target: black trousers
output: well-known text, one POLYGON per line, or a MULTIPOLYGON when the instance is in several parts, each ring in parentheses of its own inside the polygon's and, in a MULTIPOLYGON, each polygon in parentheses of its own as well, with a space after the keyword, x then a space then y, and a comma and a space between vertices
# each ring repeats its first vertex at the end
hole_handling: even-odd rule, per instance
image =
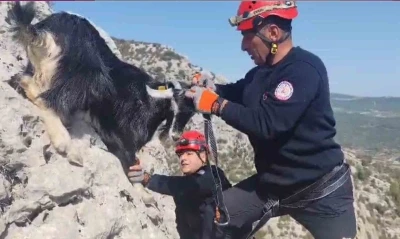
MULTIPOLYGON (((340 188, 323 198, 312 202, 304 208, 288 209, 281 209, 278 216, 289 215, 307 229, 312 234, 315 239, 332 239, 355 238, 356 234, 356 225, 355 210, 353 204, 354 200, 353 195, 353 184, 350 177, 340 188)), ((230 226, 221 228, 227 234, 226 239, 243 239, 248 235, 252 228, 252 224, 261 218, 263 214, 262 210, 266 200, 257 193, 257 179, 255 174, 231 188, 224 191, 224 198, 226 206, 230 216, 230 226)))

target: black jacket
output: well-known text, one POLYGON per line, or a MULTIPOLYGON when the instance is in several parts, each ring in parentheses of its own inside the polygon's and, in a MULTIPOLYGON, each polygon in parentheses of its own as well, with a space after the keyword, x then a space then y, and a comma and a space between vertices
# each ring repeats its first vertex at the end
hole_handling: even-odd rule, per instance
POLYGON ((250 70, 244 78, 235 83, 224 85, 217 85, 217 92, 221 97, 230 101, 223 109, 220 116, 226 123, 247 135, 255 153, 255 164, 259 177, 260 187, 267 189, 271 193, 281 197, 289 195, 298 189, 313 182, 342 162, 344 158, 340 145, 335 142, 334 137, 336 133, 334 116, 330 101, 330 97, 328 73, 322 60, 315 55, 299 47, 294 47, 279 63, 273 66, 257 66, 250 70))
MULTIPOLYGON (((175 208, 177 229, 181 239, 194 239, 207 238, 212 239, 211 235, 219 233, 214 232, 216 228, 213 221, 215 211, 215 206, 211 204, 212 208, 204 202, 213 197, 215 190, 215 185, 210 167, 211 166, 203 166, 196 174, 185 176, 169 176, 156 174, 152 175, 147 186, 147 188, 155 192, 172 196, 176 205, 176 210, 175 208)), ((224 190, 232 186, 222 170, 218 167, 219 177, 220 175, 223 190, 224 190)), ((214 172, 216 167, 212 165, 214 172)))

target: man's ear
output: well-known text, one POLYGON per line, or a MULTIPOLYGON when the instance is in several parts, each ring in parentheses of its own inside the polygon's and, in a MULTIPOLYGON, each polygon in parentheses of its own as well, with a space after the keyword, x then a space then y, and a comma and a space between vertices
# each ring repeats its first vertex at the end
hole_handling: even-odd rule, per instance
POLYGON ((264 30, 264 32, 263 34, 269 39, 274 42, 278 41, 279 37, 280 39, 281 29, 275 24, 269 24, 265 26, 263 30, 264 30))

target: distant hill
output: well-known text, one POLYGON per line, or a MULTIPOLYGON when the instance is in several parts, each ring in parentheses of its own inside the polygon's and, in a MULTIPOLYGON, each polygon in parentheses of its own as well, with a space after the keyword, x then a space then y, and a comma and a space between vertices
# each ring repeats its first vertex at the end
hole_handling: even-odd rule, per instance
POLYGON ((337 140, 346 147, 370 150, 372 153, 384 150, 398 151, 400 143, 400 97, 359 97, 348 95, 331 93, 331 101, 334 111, 337 123, 337 140))
POLYGON ((347 95, 342 94, 332 93, 331 95, 331 99, 334 106, 336 108, 344 109, 350 111, 355 111, 361 113, 366 113, 370 112, 377 116, 388 117, 393 116, 400 117, 400 97, 363 97, 347 95))

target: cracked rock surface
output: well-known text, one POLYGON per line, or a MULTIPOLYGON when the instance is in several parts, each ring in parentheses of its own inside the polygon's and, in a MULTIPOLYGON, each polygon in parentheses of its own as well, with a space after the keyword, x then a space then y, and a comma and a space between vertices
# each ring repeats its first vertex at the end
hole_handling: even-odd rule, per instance
MULTIPOLYGON (((13 82, 13 76, 21 71, 26 62, 26 57, 21 47, 13 43, 6 30, 5 17, 10 6, 8 2, 0 2, 0 110, 2 115, 0 122, 0 239, 51 239, 55 238, 70 239, 85 239, 178 238, 175 226, 174 204, 171 198, 148 191, 144 192, 132 186, 127 179, 117 158, 107 152, 98 137, 84 121, 78 119, 71 127, 70 132, 73 138, 73 144, 79 146, 85 156, 83 167, 73 166, 52 148, 39 116, 38 109, 20 94, 20 90, 13 82)), ((169 173, 165 158, 167 153, 156 138, 146 146, 138 155, 144 167, 155 172, 169 173), (151 157, 149 151, 153 151, 151 157)), ((52 12, 45 2, 38 2, 37 6, 40 10, 39 19, 52 12)), ((118 51, 110 37, 100 30, 114 51, 118 51)))

